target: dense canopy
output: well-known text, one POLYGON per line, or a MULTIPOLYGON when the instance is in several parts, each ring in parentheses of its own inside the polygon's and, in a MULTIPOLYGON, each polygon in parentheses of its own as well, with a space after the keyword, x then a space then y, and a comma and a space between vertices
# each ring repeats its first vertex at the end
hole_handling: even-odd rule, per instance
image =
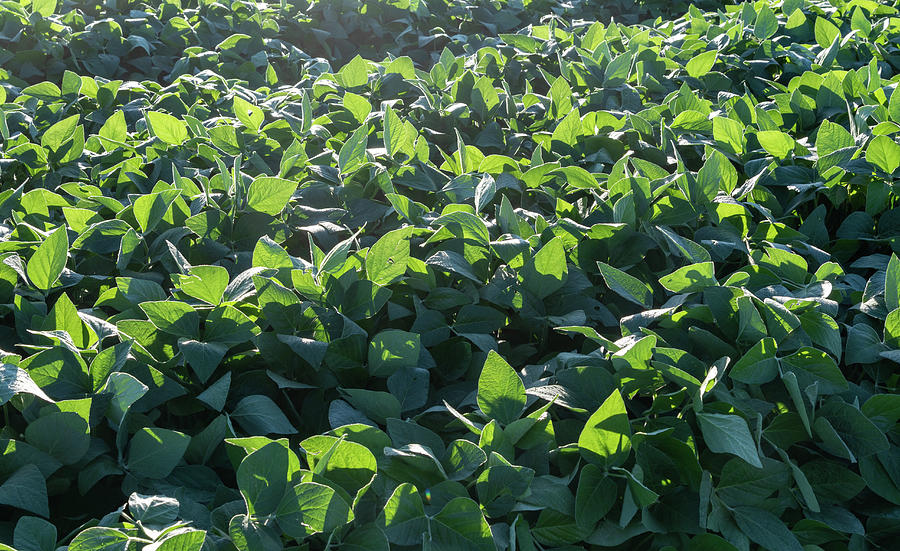
POLYGON ((853 551, 893 549, 900 534, 900 187, 900 17, 896 1, 792 0, 755 3, 507 0, 137 1, 12 0, 0 6, 0 551, 73 551, 377 551, 688 550, 853 551))

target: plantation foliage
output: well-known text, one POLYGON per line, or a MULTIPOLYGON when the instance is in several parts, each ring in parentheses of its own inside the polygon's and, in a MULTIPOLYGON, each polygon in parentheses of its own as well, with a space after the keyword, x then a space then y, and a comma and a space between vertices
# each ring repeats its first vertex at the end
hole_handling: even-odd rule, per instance
POLYGON ((0 1, 0 405, 0 549, 22 551, 221 551, 336 550, 525 551, 558 549, 849 551, 894 549, 900 535, 900 189, 895 184, 900 166, 900 17, 895 2, 787 0, 689 8, 676 3, 399 0, 280 2, 0 1))

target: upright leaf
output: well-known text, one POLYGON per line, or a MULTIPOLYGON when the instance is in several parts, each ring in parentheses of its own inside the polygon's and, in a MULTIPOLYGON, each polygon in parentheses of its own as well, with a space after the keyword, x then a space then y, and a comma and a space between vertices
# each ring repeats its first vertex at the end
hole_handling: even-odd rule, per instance
POLYGON ((509 424, 518 419, 525 406, 526 400, 525 387, 520 377, 506 361, 492 349, 488 354, 478 381, 478 393, 477 397, 478 405, 485 414, 505 425, 509 424))
POLYGON ((54 285, 65 267, 69 245, 66 226, 61 226, 49 235, 41 244, 29 260, 26 266, 26 272, 31 283, 40 290, 47 291, 54 285))
POLYGON ((590 417, 582 429, 578 441, 578 446, 584 458, 592 463, 596 463, 606 467, 622 465, 628 457, 632 446, 631 442, 632 432, 625 405, 619 390, 615 390, 590 417))

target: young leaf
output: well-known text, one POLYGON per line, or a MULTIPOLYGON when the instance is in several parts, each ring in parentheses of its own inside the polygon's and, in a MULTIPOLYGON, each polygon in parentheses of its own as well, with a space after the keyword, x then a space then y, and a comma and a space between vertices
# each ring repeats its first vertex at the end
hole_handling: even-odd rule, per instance
POLYGON ((623 465, 630 452, 632 432, 625 405, 619 390, 614 390, 589 419, 582 429, 578 441, 578 446, 582 455, 587 461, 607 467, 623 465))
POLYGON ((714 50, 710 50, 694 56, 686 63, 685 68, 688 73, 691 77, 698 78, 708 73, 712 68, 716 62, 718 52, 714 50))
POLYGON ((765 40, 770 38, 777 32, 779 25, 776 17, 771 8, 767 5, 763 5, 759 10, 754 25, 754 35, 761 40, 765 40))
POLYGON ((866 161, 875 166, 886 173, 891 174, 900 166, 900 146, 891 137, 885 136, 877 136, 868 145, 865 156, 866 161))
POLYGON ((265 118, 263 111, 258 107, 240 97, 235 95, 233 99, 233 110, 236 117, 252 132, 257 133, 265 118))
POLYGON ((48 236, 41 244, 29 260, 26 266, 26 272, 31 283, 41 291, 47 291, 56 283, 65 266, 69 245, 66 226, 61 226, 48 236))
POLYGON ((186 124, 173 116, 166 113, 152 111, 148 111, 145 116, 149 127, 154 135, 166 144, 175 146, 181 145, 188 140, 188 130, 186 124))
POLYGON ((678 293, 698 292, 708 287, 719 285, 714 276, 714 266, 713 262, 705 262, 685 266, 667 275, 663 276, 659 279, 660 284, 671 292, 678 293))
POLYGON ((340 149, 338 163, 340 173, 344 175, 352 173, 364 165, 367 161, 367 156, 366 152, 369 130, 367 125, 363 125, 354 132, 346 141, 340 149))
POLYGON ((409 239, 412 233, 412 228, 403 228, 391 231, 382 236, 368 251, 365 264, 367 277, 375 283, 381 285, 387 285, 405 274, 410 256, 410 246, 409 239))
POLYGON ((247 192, 247 209, 272 216, 278 216, 285 208, 298 187, 298 183, 274 177, 263 176, 254 179, 247 192))
POLYGON ((793 152, 795 145, 795 139, 788 134, 780 131, 770 130, 766 130, 757 132, 756 136, 760 144, 765 150, 769 154, 778 159, 783 159, 789 156, 793 152))
POLYGON ((489 417, 496 420, 504 425, 507 425, 518 419, 525 406, 526 400, 525 387, 520 377, 506 361, 492 349, 488 354, 478 381, 478 387, 477 402, 482 411, 489 417))
POLYGON ((76 114, 65 118, 53 125, 44 132, 41 137, 41 146, 56 151, 67 141, 73 137, 80 118, 81 117, 76 114))

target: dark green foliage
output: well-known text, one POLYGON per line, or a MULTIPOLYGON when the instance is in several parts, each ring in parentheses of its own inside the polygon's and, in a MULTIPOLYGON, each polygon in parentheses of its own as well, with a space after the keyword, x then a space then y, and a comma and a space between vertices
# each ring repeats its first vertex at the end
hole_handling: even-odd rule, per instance
POLYGON ((900 159, 900 21, 895 3, 786 1, 780 5, 514 1, 106 2, 0 2, 0 382, 0 549, 146 551, 635 549, 851 551, 894 548, 900 525, 900 398, 897 393, 900 353, 900 159))

